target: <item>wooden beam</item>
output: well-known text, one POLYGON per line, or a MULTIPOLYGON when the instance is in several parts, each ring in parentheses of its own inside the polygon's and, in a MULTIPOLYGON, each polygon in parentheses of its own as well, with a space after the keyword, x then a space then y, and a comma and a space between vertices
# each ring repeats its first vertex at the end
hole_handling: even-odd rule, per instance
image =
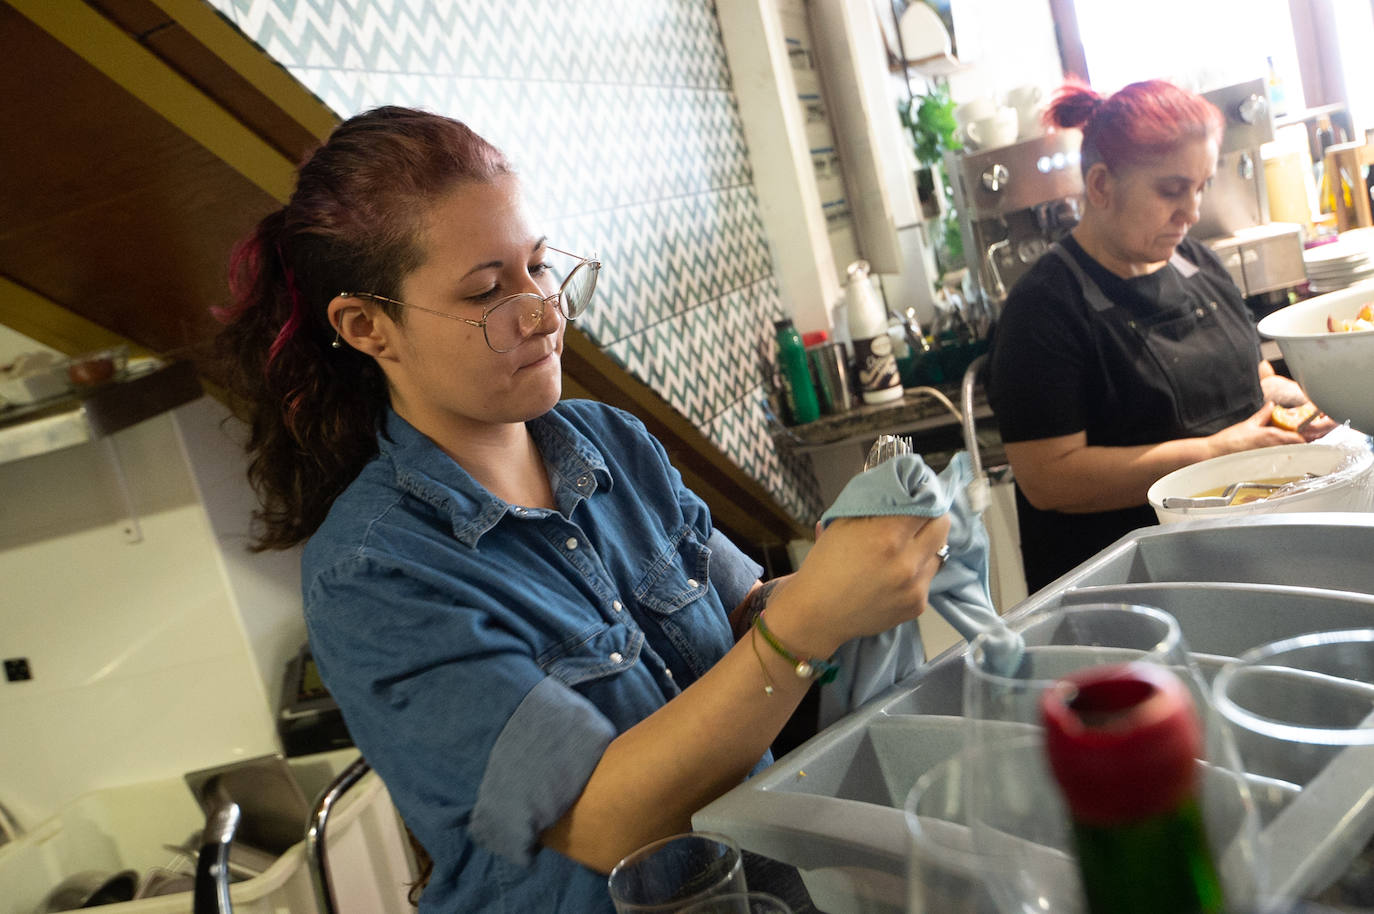
POLYGON ((74 355, 123 343, 129 344, 131 355, 147 354, 145 350, 123 337, 89 320, 4 276, 0 276, 0 323, 33 340, 67 355, 74 355))
POLYGON ((294 184, 295 164, 258 136, 113 22, 86 4, 45 0, 8 0, 12 7, 238 172, 279 201, 286 201, 294 184))

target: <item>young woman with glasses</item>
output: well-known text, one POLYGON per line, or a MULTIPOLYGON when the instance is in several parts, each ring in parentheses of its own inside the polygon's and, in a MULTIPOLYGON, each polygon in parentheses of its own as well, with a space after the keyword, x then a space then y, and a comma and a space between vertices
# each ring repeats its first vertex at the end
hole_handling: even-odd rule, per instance
POLYGON ((408 109, 383 108, 350 119, 302 166, 292 199, 240 245, 233 264, 234 298, 221 339, 233 365, 231 389, 248 405, 250 475, 261 500, 257 549, 305 546, 302 564, 304 607, 314 656, 361 752, 382 777, 405 821, 434 862, 422 911, 610 911, 605 874, 622 857, 653 840, 689 829, 692 813, 770 761, 769 746, 835 648, 852 638, 885 630, 922 612, 950 521, 897 517, 834 521, 795 574, 760 585, 757 566, 713 527, 706 505, 684 486, 661 446, 633 416, 596 402, 560 400, 560 359, 566 322, 588 308, 601 267, 595 258, 568 254, 529 221, 512 168, 500 152, 457 121, 408 109), (762 635, 752 622, 766 604, 762 635))

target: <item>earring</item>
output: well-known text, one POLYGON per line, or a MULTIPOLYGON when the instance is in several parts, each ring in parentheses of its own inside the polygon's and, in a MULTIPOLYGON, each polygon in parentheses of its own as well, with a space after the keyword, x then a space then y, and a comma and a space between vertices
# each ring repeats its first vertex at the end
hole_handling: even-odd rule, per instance
POLYGON ((341 349, 342 345, 339 331, 336 330, 336 336, 330 345, 332 349, 341 349))

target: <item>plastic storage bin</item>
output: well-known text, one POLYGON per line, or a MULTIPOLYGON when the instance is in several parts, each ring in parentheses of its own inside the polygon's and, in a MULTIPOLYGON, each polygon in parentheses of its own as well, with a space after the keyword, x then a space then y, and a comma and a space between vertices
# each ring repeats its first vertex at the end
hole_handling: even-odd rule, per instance
MULTIPOLYGON (((95 791, 76 800, 54 816, 0 849, 0 914, 36 914, 52 888, 68 876, 87 870, 144 872, 167 863, 176 855, 165 845, 180 845, 204 826, 204 817, 185 782, 179 777, 95 791)), ((326 846, 339 914, 411 914, 414 910, 407 899, 408 885, 414 878, 408 842, 399 818, 382 783, 375 773, 369 773, 342 799, 331 814, 326 846)), ((305 822, 301 822, 301 839, 258 876, 232 884, 231 898, 236 914, 314 914, 318 913, 306 859, 305 822)), ((313 798, 358 755, 355 749, 291 758, 290 765, 307 798, 313 798)), ((193 906, 190 891, 100 906, 107 914, 190 914, 193 906)))
MULTIPOLYGON (((907 836, 902 809, 907 792, 921 774, 962 747, 963 642, 930 661, 923 676, 898 685, 816 736, 755 777, 703 808, 693 818, 693 827, 729 834, 744 848, 796 866, 818 909, 833 914, 861 911, 903 912, 906 902, 907 836)), ((1204 675, 1213 676, 1226 660, 1254 646, 1306 632, 1374 626, 1374 515, 1351 513, 1265 515, 1241 519, 1199 520, 1137 530, 1008 611, 1008 619, 1073 603, 1124 602, 1154 605, 1174 615, 1204 675)), ((1330 810, 1330 831, 1374 829, 1374 790, 1350 809, 1330 810)), ((1313 775, 1278 757, 1269 764, 1293 784, 1304 785, 1313 775)), ((1270 874, 1276 884, 1304 894, 1303 871, 1270 874)))

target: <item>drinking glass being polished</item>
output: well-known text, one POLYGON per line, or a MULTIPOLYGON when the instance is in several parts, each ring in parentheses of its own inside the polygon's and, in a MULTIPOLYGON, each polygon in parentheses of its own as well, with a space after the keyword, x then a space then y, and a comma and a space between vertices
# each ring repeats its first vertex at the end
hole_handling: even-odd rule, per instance
POLYGON ((1199 792, 1208 839, 1219 867, 1226 897, 1233 906, 1249 905, 1261 890, 1257 865, 1258 817, 1228 728, 1212 708, 1209 691, 1187 648, 1176 619, 1155 607, 1126 604, 1083 604, 1032 614, 1010 624, 1025 646, 1015 670, 1000 669, 999 643, 979 634, 965 655, 964 700, 966 748, 973 752, 974 775, 965 780, 970 821, 978 849, 1001 860, 992 870, 1006 910, 1019 911, 1021 901, 1064 896, 1062 888, 1041 881, 1049 871, 1038 862, 1045 847, 1073 858, 1072 835, 1063 804, 1033 806, 1037 791, 1060 792, 1043 760, 1018 766, 991 750, 1007 740, 1029 736, 1043 744, 1040 703, 1042 694, 1065 676, 1091 667, 1129 662, 1162 664, 1188 687, 1204 733, 1204 757, 1199 760, 1199 792))
POLYGON ((644 914, 648 912, 681 912, 692 904, 725 895, 747 892, 741 851, 736 843, 727 836, 709 832, 693 832, 668 837, 645 846, 619 862, 607 877, 610 896, 619 914, 644 914))
POLYGON ((369 292, 349 291, 337 293, 342 297, 366 298, 463 322, 482 329, 486 343, 495 352, 502 353, 514 350, 524 340, 537 333, 548 324, 551 304, 553 314, 560 314, 568 320, 573 320, 585 313, 594 293, 601 265, 597 255, 583 258, 545 244, 547 250, 577 261, 554 293, 544 296, 528 293, 521 293, 503 298, 485 311, 479 321, 443 311, 411 304, 369 292))
POLYGON ((1261 841, 1261 860, 1272 877, 1269 890, 1277 902, 1316 897, 1343 910, 1374 912, 1374 741, 1374 628, 1310 633, 1252 649, 1224 666, 1213 681, 1214 705, 1231 726, 1246 772, 1258 792, 1269 794, 1261 841))

